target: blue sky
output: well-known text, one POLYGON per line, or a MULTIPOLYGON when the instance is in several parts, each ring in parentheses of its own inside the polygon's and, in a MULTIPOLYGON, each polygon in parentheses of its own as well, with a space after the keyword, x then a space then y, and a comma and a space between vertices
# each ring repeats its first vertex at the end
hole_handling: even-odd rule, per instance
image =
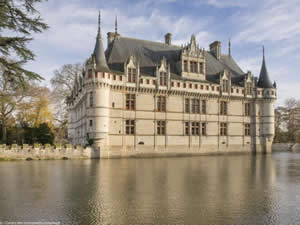
POLYGON ((64 64, 83 63, 91 54, 94 47, 97 30, 97 22, 98 10, 101 9, 102 19, 102 35, 106 47, 106 33, 114 30, 114 21, 116 14, 118 18, 118 30, 120 35, 163 42, 165 33, 170 32, 173 36, 173 43, 180 45, 188 42, 192 34, 195 34, 200 47, 207 49, 211 42, 218 40, 222 42, 222 53, 227 54, 228 39, 231 38, 232 48, 232 55, 245 72, 250 70, 255 76, 259 75, 262 59, 262 44, 266 50, 266 61, 271 81, 276 80, 278 88, 278 99, 277 104, 282 104, 286 98, 293 97, 300 99, 300 77, 299 73, 300 53, 300 11, 299 0, 169 0, 67 0, 51 0, 38 5, 38 9, 41 13, 42 18, 50 25, 50 29, 42 34, 34 35, 34 40, 30 45, 36 54, 36 60, 28 64, 27 68, 39 73, 45 78, 44 83, 48 84, 54 70, 59 68, 64 64))

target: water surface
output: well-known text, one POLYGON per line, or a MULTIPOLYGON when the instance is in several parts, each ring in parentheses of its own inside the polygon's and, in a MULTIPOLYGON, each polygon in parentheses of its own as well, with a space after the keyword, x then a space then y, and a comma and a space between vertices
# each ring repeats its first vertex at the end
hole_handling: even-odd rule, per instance
POLYGON ((61 222, 61 224, 203 224, 300 224, 300 154, 286 153, 277 153, 270 155, 242 155, 144 159, 85 160, 71 161, 46 161, 0 162, 0 222, 7 221, 24 221, 28 222, 47 221, 61 222))

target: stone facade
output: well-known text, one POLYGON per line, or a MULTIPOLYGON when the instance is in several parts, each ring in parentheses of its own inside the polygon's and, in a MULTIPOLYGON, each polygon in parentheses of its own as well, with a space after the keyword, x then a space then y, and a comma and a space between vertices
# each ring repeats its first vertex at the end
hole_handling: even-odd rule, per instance
MULTIPOLYGON (((129 50, 130 54, 125 61, 118 63, 114 52, 123 47, 121 44, 125 42, 134 44, 131 39, 123 37, 116 32, 108 34, 108 48, 104 54, 99 21, 99 28, 95 51, 87 61, 82 76, 76 78, 73 91, 68 99, 69 115, 69 138, 71 143, 83 145, 87 143, 88 139, 93 139, 95 148, 99 150, 101 157, 110 157, 159 154, 164 155, 221 153, 236 152, 270 152, 274 135, 274 102, 276 98, 276 86, 259 85, 262 79, 269 81, 266 68, 262 68, 259 81, 249 72, 244 74, 233 60, 230 54, 221 56, 221 42, 213 42, 209 52, 198 47, 194 35, 187 46, 172 46, 170 33, 165 43, 152 42, 150 47, 160 53, 160 57, 155 56, 156 63, 154 67, 147 59, 144 52, 136 52, 129 50), (153 73, 147 72, 151 66, 153 67, 153 73), (165 48, 169 51, 159 51, 165 48)), ((148 47, 150 42, 136 40, 137 46, 141 43, 148 47)), ((265 58, 261 67, 265 67, 265 58)))

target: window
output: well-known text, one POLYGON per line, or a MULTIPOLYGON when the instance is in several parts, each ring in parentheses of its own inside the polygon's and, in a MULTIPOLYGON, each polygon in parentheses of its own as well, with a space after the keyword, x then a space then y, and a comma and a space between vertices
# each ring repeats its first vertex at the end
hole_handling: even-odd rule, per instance
POLYGON ((184 60, 184 72, 188 72, 188 64, 187 60, 184 60))
POLYGON ((88 78, 92 78, 92 69, 89 69, 88 72, 88 78))
POLYGON ((186 98, 185 101, 185 113, 189 113, 190 111, 190 99, 186 98))
POLYGON ((89 120, 89 126, 92 127, 93 125, 93 120, 89 120))
POLYGON ((165 135, 166 133, 166 125, 165 127, 166 123, 165 121, 157 121, 157 135, 165 135))
POLYGON ((223 92, 228 92, 228 80, 223 80, 223 92))
POLYGON ((250 136, 250 125, 251 124, 247 123, 245 125, 245 136, 250 136))
POLYGON ((166 112, 166 97, 164 96, 157 96, 157 111, 162 112, 166 112))
POLYGON ((94 104, 93 93, 94 92, 90 92, 90 96, 89 101, 90 103, 90 107, 93 107, 94 104))
POLYGON ((202 100, 201 102, 202 104, 201 108, 201 112, 202 114, 206 114, 206 100, 202 100))
POLYGON ((204 64, 202 63, 200 63, 200 73, 204 74, 204 64))
POLYGON ((251 83, 247 83, 246 90, 247 95, 251 95, 252 93, 252 87, 251 83))
POLYGON ((190 133, 190 129, 188 128, 190 128, 189 124, 190 126, 189 122, 185 122, 185 135, 189 135, 190 133))
POLYGON ((223 101, 221 101, 220 104, 220 115, 227 115, 227 102, 223 101))
POLYGON ((206 123, 202 123, 201 129, 201 133, 202 135, 206 135, 206 123))
POLYGON ((245 110, 245 116, 250 116, 250 103, 246 103, 244 104, 245 110))
POLYGON ((191 128, 192 132, 192 136, 193 134, 195 136, 200 134, 200 123, 198 122, 194 122, 190 123, 192 124, 191 128))
POLYGON ((127 135, 131 135, 135 134, 135 120, 126 120, 126 133, 127 135))
POLYGON ((200 100, 198 99, 192 99, 192 113, 200 113, 200 100))
POLYGON ((146 79, 146 83, 149 84, 150 84, 150 80, 148 79, 146 79))
POLYGON ((167 82, 167 73, 165 72, 160 72, 160 85, 165 86, 166 86, 167 82))
POLYGON ((126 110, 135 110, 135 103, 136 99, 135 94, 126 94, 126 110))
POLYGON ((196 62, 190 61, 190 72, 194 73, 198 73, 198 69, 197 66, 198 68, 198 63, 196 62))
POLYGON ((113 75, 113 80, 116 80, 116 75, 113 75))
POLYGON ((128 82, 135 83, 136 81, 136 69, 134 68, 128 68, 128 82))
POLYGON ((226 136, 227 134, 227 123, 220 123, 220 135, 222 136, 226 136))

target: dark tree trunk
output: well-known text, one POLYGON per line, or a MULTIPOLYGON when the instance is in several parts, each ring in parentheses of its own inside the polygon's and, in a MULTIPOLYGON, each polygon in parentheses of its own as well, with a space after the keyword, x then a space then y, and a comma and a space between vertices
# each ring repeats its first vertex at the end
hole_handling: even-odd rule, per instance
POLYGON ((5 120, 2 120, 2 140, 1 140, 3 144, 6 144, 7 138, 7 131, 6 127, 5 120))

